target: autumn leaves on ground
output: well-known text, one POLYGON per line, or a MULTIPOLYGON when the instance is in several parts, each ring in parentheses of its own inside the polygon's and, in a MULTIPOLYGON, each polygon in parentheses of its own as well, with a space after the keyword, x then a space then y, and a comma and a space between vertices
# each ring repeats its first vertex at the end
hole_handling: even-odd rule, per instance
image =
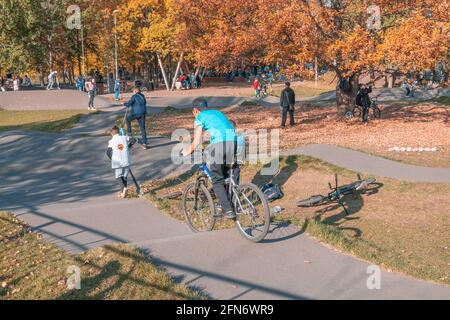
MULTIPOLYGON (((382 119, 371 119, 368 125, 362 124, 359 118, 351 121, 337 120, 335 102, 324 105, 319 105, 298 104, 297 109, 297 126, 280 131, 280 147, 284 149, 309 144, 332 144, 362 151, 380 156, 423 166, 440 167, 450 167, 450 111, 446 102, 431 101, 418 103, 393 102, 381 104, 382 114, 382 119), (393 147, 436 147, 438 152, 405 152, 399 153, 388 150, 393 147)), ((280 129, 281 117, 278 107, 270 109, 259 106, 245 104, 238 107, 228 108, 224 110, 228 117, 237 122, 238 128, 243 130, 256 129, 280 129)), ((170 136, 174 128, 193 128, 193 118, 191 112, 169 112, 150 117, 150 134, 170 136)))
MULTIPOLYGON (((441 283, 450 284, 450 245, 448 241, 448 231, 450 227, 450 213, 447 209, 450 205, 450 184, 414 183, 407 183, 377 176, 377 183, 372 186, 366 195, 359 196, 355 199, 350 196, 344 197, 344 203, 351 215, 346 216, 342 208, 337 203, 317 208, 302 209, 296 208, 296 202, 317 194, 327 195, 329 191, 328 182, 334 182, 334 174, 338 173, 339 181, 342 185, 356 180, 357 173, 336 167, 313 158, 303 156, 282 158, 279 172, 274 176, 260 176, 261 166, 245 166, 242 171, 242 181, 251 181, 259 185, 269 182, 281 185, 286 196, 270 205, 286 208, 281 215, 276 216, 274 223, 292 223, 310 235, 343 252, 351 254, 382 266, 387 270, 395 270, 418 278, 435 281, 441 283)), ((191 170, 180 177, 158 181, 152 181, 144 185, 148 198, 161 210, 182 222, 183 218, 180 199, 168 199, 163 196, 174 191, 182 191, 187 184, 193 182, 195 170, 191 170)), ((233 224, 227 221, 218 221, 214 229, 232 228, 233 224)))
MULTIPOLYGON (((337 172, 343 185, 356 179, 356 173, 324 163, 319 160, 306 157, 283 158, 279 174, 272 177, 259 176, 259 166, 244 166, 243 181, 252 181, 261 186, 265 182, 272 182, 282 185, 286 196, 272 205, 280 205, 286 209, 276 220, 288 221, 295 224, 310 234, 338 249, 383 266, 389 270, 395 270, 420 278, 450 284, 450 245, 447 240, 450 226, 449 198, 450 184, 408 183, 376 176, 379 183, 369 195, 356 198, 346 198, 345 202, 351 212, 350 216, 346 216, 341 207, 334 205, 312 209, 300 209, 295 206, 296 201, 317 194, 329 193, 328 182, 333 181, 333 174, 337 172)), ((448 103, 447 98, 435 101, 421 102, 395 102, 382 104, 382 119, 370 121, 368 125, 362 125, 359 119, 336 121, 336 105, 307 105, 301 104, 297 106, 298 117, 296 128, 280 130, 281 149, 316 143, 334 144, 417 165, 435 167, 450 167, 450 129, 448 103), (395 146, 426 147, 436 147, 438 151, 425 153, 393 153, 388 149, 395 146)), ((236 121, 239 129, 279 129, 280 117, 278 108, 268 109, 248 102, 242 105, 223 109, 229 118, 236 121)), ((150 199, 164 211, 178 219, 182 219, 179 200, 162 200, 158 198, 169 192, 182 190, 185 185, 193 179, 193 171, 175 180, 154 181, 146 186, 150 199)), ((193 117, 189 110, 160 113, 151 117, 151 134, 170 136, 173 128, 192 128, 193 117)), ((232 225, 221 223, 217 228, 230 227, 232 225)))
POLYGON ((113 300, 120 299, 204 299, 201 295, 188 289, 183 285, 174 283, 168 274, 154 266, 144 252, 127 245, 116 244, 90 250, 80 255, 72 255, 43 239, 31 231, 29 227, 11 214, 0 212, 0 299, 109 299, 113 300), (69 270, 70 266, 81 266, 81 290, 70 290, 67 286, 67 281, 74 272, 69 270))

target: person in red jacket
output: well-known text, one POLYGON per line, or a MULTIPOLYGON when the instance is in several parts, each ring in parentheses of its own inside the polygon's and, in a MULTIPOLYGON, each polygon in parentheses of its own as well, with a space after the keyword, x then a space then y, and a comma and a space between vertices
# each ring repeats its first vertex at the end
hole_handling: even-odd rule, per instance
POLYGON ((258 77, 255 77, 253 84, 253 87, 255 92, 255 96, 258 97, 259 97, 260 93, 260 85, 258 77))
POLYGON ((180 81, 182 85, 182 88, 185 89, 186 89, 186 77, 184 73, 180 76, 180 81))

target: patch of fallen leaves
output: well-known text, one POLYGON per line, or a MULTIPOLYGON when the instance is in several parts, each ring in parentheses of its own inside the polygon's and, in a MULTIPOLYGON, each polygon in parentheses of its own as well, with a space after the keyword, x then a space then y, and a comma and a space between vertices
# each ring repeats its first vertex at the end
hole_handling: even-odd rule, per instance
MULTIPOLYGON (((347 120, 336 120, 336 108, 332 103, 324 106, 302 105, 296 112, 297 126, 280 131, 280 148, 285 149, 310 144, 331 144, 364 151, 385 156, 389 148, 396 146, 425 147, 435 147, 439 150, 434 157, 446 157, 450 152, 450 109, 435 103, 424 103, 417 105, 381 105, 382 113, 382 119, 371 120, 368 125, 363 125, 359 119, 347 120)), ((236 122, 239 129, 245 130, 254 129, 279 129, 281 122, 281 115, 278 108, 267 108, 259 106, 241 106, 225 112, 228 117, 236 122)), ((191 130, 193 126, 193 116, 189 114, 164 114, 156 115, 153 129, 156 134, 170 136, 175 128, 185 128, 191 130)), ((437 163, 443 166, 450 166, 450 159, 444 159, 437 163)))

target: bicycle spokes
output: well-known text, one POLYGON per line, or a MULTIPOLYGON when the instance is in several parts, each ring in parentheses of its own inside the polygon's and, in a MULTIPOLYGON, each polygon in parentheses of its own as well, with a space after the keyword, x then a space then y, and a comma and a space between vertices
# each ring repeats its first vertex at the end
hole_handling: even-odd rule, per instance
POLYGON ((253 189, 249 188, 242 189, 235 194, 235 199, 234 204, 237 216, 238 216, 237 221, 243 231, 250 237, 257 237, 261 234, 265 232, 266 220, 264 213, 265 207, 264 209, 263 201, 257 193, 253 189))
POLYGON ((185 210, 185 214, 191 225, 194 230, 199 231, 208 231, 211 229, 211 225, 213 218, 211 210, 211 204, 210 200, 207 195, 202 188, 197 188, 193 187, 186 191, 184 202, 185 210))

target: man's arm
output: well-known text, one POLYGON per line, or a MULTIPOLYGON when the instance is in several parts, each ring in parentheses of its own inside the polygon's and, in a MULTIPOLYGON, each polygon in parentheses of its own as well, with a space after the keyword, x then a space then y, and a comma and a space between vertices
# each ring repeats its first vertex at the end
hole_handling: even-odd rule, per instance
POLYGON ((133 95, 129 101, 124 103, 125 106, 128 107, 132 106, 134 103, 135 98, 134 95, 133 95))
POLYGON ((201 144, 202 140, 202 136, 203 130, 202 126, 197 126, 194 131, 194 138, 192 143, 190 146, 183 150, 182 154, 184 155, 182 156, 187 156, 193 153, 196 148, 201 144))

